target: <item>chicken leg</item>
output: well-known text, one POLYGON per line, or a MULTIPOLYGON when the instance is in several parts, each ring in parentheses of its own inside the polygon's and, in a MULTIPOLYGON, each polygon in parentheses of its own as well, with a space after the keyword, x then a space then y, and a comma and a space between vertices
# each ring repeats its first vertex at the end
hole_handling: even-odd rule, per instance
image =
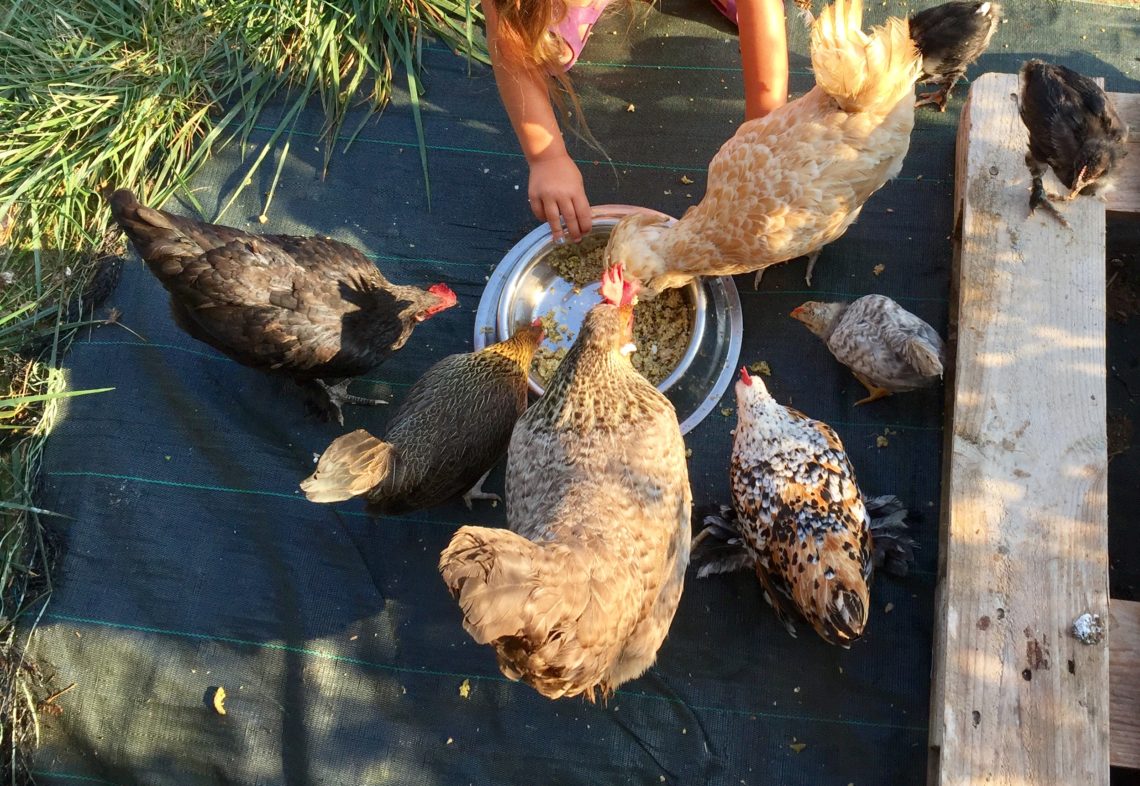
POLYGON ((822 251, 822 247, 808 255, 808 260, 805 275, 805 281, 807 286, 811 287, 811 278, 814 267, 822 251))
POLYGON ((335 385, 331 385, 322 380, 318 379, 313 381, 317 389, 323 392, 325 400, 324 402, 327 414, 335 417, 339 425, 344 425, 342 408, 344 404, 351 404, 369 406, 388 404, 388 400, 367 398, 348 393, 347 388, 350 380, 343 380, 335 385))
POLYGON ((1042 207, 1047 212, 1057 219, 1064 227, 1071 228, 1068 222, 1052 203, 1052 200, 1063 198, 1046 193, 1043 183, 1043 178, 1046 166, 1035 159, 1032 154, 1026 153, 1025 162, 1032 176, 1032 183, 1029 204, 1029 211, 1032 215, 1038 207, 1042 207))
POLYGON ((856 378, 868 391, 870 395, 856 402, 855 406, 873 402, 891 395, 890 390, 876 386, 861 375, 853 372, 856 378))
POLYGON ((468 510, 472 510, 474 500, 488 500, 496 502, 501 502, 501 497, 495 493, 483 491, 482 486, 487 479, 491 471, 490 468, 463 496, 462 498, 468 510))
POLYGON ((960 73, 945 75, 940 81, 940 86, 936 91, 919 94, 918 99, 915 104, 915 108, 929 104, 933 104, 937 106, 940 112, 945 112, 947 104, 951 94, 952 89, 963 75, 960 73))

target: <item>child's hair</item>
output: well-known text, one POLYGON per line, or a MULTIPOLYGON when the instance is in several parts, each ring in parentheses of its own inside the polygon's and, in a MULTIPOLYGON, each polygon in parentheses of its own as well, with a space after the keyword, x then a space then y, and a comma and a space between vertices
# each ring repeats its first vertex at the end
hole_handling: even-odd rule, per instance
MULTIPOLYGON (((567 3, 563 0, 491 0, 499 17, 497 32, 501 55, 510 59, 515 65, 540 74, 546 83, 554 106, 563 117, 571 115, 575 121, 574 130, 594 147, 601 149, 589 130, 577 95, 561 60, 563 43, 557 33, 552 30, 567 14, 567 3)), ((610 5, 633 5, 633 0, 613 0, 610 5)))

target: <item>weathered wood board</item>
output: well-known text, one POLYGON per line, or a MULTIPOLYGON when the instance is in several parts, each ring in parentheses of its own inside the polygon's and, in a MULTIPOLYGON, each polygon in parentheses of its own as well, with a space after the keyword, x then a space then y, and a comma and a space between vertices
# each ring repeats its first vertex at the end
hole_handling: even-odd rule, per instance
POLYGON ((932 785, 1105 786, 1109 783, 1109 644, 1084 645, 1069 635, 1073 620, 1086 611, 1108 618, 1105 302, 1105 203, 1089 197, 1059 206, 1072 226, 1067 229, 1042 211, 1028 215, 1029 177, 1024 161, 1027 137, 1016 108, 1017 75, 989 73, 973 83, 960 125, 957 150, 955 294, 953 304, 956 361, 948 392, 952 422, 947 431, 930 731, 932 785))
POLYGON ((1111 622, 1110 626, 1111 760, 1112 765, 1140 770, 1140 602, 1111 599, 1110 604, 1111 622))
POLYGON ((1129 127, 1130 131, 1127 156, 1121 164, 1115 179, 1115 189, 1106 193, 1108 212, 1115 212, 1140 214, 1140 94, 1108 93, 1122 119, 1129 127))

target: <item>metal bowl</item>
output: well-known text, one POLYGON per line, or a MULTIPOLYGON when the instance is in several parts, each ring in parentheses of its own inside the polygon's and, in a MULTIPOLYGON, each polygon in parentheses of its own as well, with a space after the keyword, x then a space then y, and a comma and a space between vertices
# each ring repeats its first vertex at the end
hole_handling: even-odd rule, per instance
MULTIPOLYGON (((506 254, 489 279, 477 309, 474 344, 476 350, 510 336, 518 327, 529 324, 542 315, 557 309, 558 321, 576 335, 586 312, 600 301, 598 282, 577 289, 551 269, 547 255, 556 248, 549 225, 543 224, 528 234, 506 254)), ((657 387, 673 401, 684 434, 697 425, 714 407, 733 377, 740 349, 742 326, 739 298, 731 277, 694 280, 682 290, 693 323, 689 345, 675 369, 657 387)), ((593 207, 593 225, 588 237, 607 236, 622 217, 634 212, 648 212, 673 221, 669 216, 648 209, 624 205, 607 205, 593 207)), ((533 373, 529 377, 530 390, 541 396, 544 389, 533 373)), ((547 339, 547 346, 557 346, 547 339)))

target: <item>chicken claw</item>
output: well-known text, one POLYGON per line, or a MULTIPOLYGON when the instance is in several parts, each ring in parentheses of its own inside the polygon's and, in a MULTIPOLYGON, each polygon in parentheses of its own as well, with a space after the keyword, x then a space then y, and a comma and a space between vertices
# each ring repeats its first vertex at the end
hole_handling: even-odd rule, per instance
POLYGON ((860 374, 854 373, 855 378, 868 390, 870 395, 856 402, 854 406, 858 406, 885 398, 892 394, 890 390, 876 386, 860 374))
POLYGON ((502 502, 501 497, 495 493, 483 491, 482 486, 487 479, 492 470, 487 470, 480 478, 462 497, 464 503, 468 510, 473 510, 473 500, 486 500, 496 502, 502 502))
POLYGON ((1072 229, 1070 224, 1052 203, 1053 195, 1047 194, 1044 188, 1041 177, 1034 177, 1029 202, 1029 211, 1031 215, 1035 212, 1036 208, 1041 207, 1055 218, 1065 227, 1072 229))
POLYGON ((343 380, 335 385, 331 385, 319 379, 314 382, 324 393, 327 398, 328 411, 337 421, 339 425, 344 425, 342 407, 346 404, 351 404, 367 406, 372 406, 388 404, 388 400, 367 398, 348 393, 347 388, 350 380, 343 380))
POLYGON ((811 278, 814 267, 821 253, 822 248, 818 248, 808 256, 808 260, 805 275, 805 281, 807 286, 811 287, 811 278))
POLYGON ((945 112, 949 97, 949 90, 946 88, 942 88, 936 91, 920 94, 914 106, 917 108, 924 105, 932 104, 937 106, 940 112, 945 112))

